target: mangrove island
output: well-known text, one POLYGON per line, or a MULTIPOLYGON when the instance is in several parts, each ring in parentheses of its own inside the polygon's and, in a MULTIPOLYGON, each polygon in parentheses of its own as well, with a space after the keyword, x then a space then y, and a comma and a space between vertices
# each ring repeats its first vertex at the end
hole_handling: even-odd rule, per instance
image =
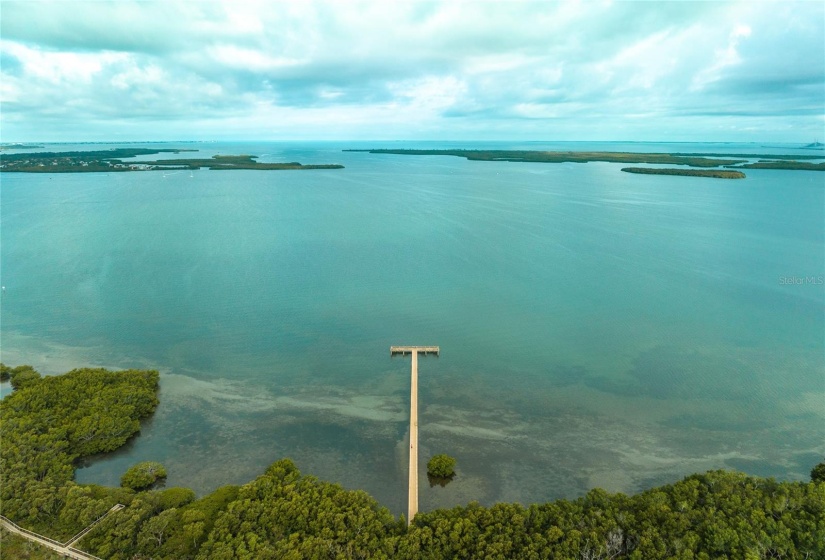
POLYGON ((706 177, 728 179, 741 179, 747 176, 739 171, 727 170, 705 169, 698 170, 694 169, 655 168, 627 167, 620 170, 624 172, 640 174, 666 175, 683 176, 691 176, 706 177))
MULTIPOLYGON (((825 171, 825 162, 813 162, 808 160, 825 160, 825 155, 745 154, 701 153, 648 153, 589 151, 576 152, 572 151, 489 150, 440 149, 351 149, 346 151, 376 154, 433 156, 451 156, 462 157, 474 161, 522 162, 543 163, 578 163, 599 162, 633 164, 650 164, 681 165, 693 168, 775 169, 792 170, 825 171), (749 162, 755 159, 760 161, 749 162)), ((625 168, 621 170, 636 173, 724 178, 745 178, 744 173, 736 172, 731 174, 718 171, 703 173, 691 171, 685 172, 675 169, 647 168, 625 168)))
POLYGON ((259 156, 249 155, 216 155, 209 158, 193 158, 165 159, 153 161, 140 160, 125 163, 123 159, 162 153, 192 152, 197 150, 129 148, 118 148, 108 150, 61 152, 45 152, 4 154, 0 156, 0 172, 49 173, 125 172, 163 170, 193 170, 206 167, 211 170, 297 170, 342 169, 342 165, 336 164, 304 165, 298 162, 270 163, 262 163, 255 161, 259 156))

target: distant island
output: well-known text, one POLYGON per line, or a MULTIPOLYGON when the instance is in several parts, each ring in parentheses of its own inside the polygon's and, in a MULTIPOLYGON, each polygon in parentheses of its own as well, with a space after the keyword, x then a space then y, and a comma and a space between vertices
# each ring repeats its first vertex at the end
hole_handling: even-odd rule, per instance
POLYGON ((800 170, 821 171, 825 171, 825 163, 815 163, 800 161, 789 161, 785 160, 781 161, 771 161, 759 160, 761 161, 740 166, 741 168, 758 169, 800 170))
POLYGON ((14 143, 0 143, 0 150, 19 149, 40 149, 45 148, 45 146, 36 144, 14 143))
POLYGON ((258 156, 250 155, 216 155, 209 158, 189 158, 126 162, 122 159, 162 153, 194 152, 198 150, 170 149, 121 148, 107 150, 60 152, 44 152, 9 154, 0 156, 0 172, 45 173, 69 173, 120 172, 166 170, 193 170, 205 167, 211 170, 291 170, 342 169, 342 165, 336 164, 304 165, 298 162, 272 163, 262 163, 255 161, 258 156))
MULTIPOLYGON (((821 155, 726 154, 716 153, 645 153, 590 151, 544 151, 510 150, 416 149, 353 149, 344 151, 365 152, 373 154, 455 156, 477 161, 533 162, 542 163, 577 163, 600 162, 634 164, 656 164, 683 165, 688 167, 711 168, 723 167, 732 168, 802 170, 825 171, 825 162, 819 163, 798 160, 825 160, 821 155), (751 159, 760 159, 755 163, 747 163, 751 159)), ((721 177, 717 174, 677 173, 681 175, 688 175, 708 177, 721 177)), ((677 174, 675 173, 660 173, 661 169, 650 173, 661 174, 677 174)))
POLYGON ((747 176, 740 171, 707 169, 698 170, 698 169, 650 168, 627 167, 620 170, 624 172, 643 174, 664 175, 687 176, 692 176, 718 178, 727 179, 741 179, 747 176))

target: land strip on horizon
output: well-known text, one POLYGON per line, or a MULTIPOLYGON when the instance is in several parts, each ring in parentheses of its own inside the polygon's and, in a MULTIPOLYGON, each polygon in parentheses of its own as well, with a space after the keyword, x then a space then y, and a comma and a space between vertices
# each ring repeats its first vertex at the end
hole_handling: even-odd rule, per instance
POLYGON ((0 172, 47 173, 78 173, 148 171, 159 170, 169 171, 182 170, 193 170, 205 167, 211 170, 289 170, 340 169, 344 167, 339 164, 304 165, 298 162, 272 163, 262 163, 255 161, 258 157, 253 155, 216 155, 209 158, 188 158, 124 162, 123 159, 162 153, 196 152, 192 149, 157 149, 135 148, 118 148, 107 150, 60 152, 42 152, 7 154, 0 155, 0 172))
MULTIPOLYGON (((742 172, 724 172, 722 168, 734 170, 747 169, 768 169, 825 171, 825 161, 825 155, 686 153, 650 153, 595 151, 559 151, 435 149, 349 149, 344 152, 364 152, 373 154, 458 156, 475 161, 492 161, 546 163, 577 163, 600 162, 632 164, 676 165, 709 170, 704 173, 694 169, 626 168, 621 170, 636 173, 670 175, 683 175, 722 178, 743 178, 742 172)), ((298 162, 282 162, 260 163, 255 155, 215 155, 210 158, 177 158, 173 159, 122 161, 129 158, 164 153, 196 152, 192 149, 115 148, 107 150, 0 154, 0 172, 47 173, 70 173, 192 170, 206 168, 213 170, 288 170, 343 169, 341 164, 316 164, 304 165, 298 162)))
POLYGON ((405 155, 442 155, 463 157, 469 160, 480 161, 530 162, 545 163, 584 163, 593 162, 684 165, 689 167, 746 169, 748 168, 825 171, 825 162, 816 163, 801 160, 825 160, 825 155, 751 154, 691 153, 645 153, 594 151, 545 151, 511 150, 413 149, 353 149, 344 151, 378 154, 405 155), (748 163, 753 159, 760 160, 754 163, 748 163))

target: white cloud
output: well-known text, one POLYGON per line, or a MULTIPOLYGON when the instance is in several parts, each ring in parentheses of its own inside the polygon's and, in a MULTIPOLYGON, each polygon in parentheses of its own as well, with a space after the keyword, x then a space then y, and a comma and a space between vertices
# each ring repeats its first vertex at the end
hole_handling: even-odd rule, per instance
POLYGON ((88 83, 106 66, 124 59, 124 54, 109 52, 97 53, 59 52, 36 49, 10 41, 2 40, 0 44, 0 49, 5 53, 14 57, 22 65, 24 73, 36 80, 41 80, 56 84, 68 82, 75 82, 88 83))
POLYGON ((150 65, 142 67, 132 64, 127 67, 116 71, 110 80, 111 85, 116 89, 123 91, 131 91, 137 88, 142 88, 156 86, 170 80, 170 77, 166 75, 161 68, 155 65, 150 65))
POLYGON ((727 44, 725 48, 720 48, 715 51, 713 62, 705 69, 696 75, 691 86, 693 90, 700 90, 710 83, 715 81, 723 75, 725 70, 729 67, 741 64, 743 60, 739 52, 738 47, 741 39, 751 36, 751 27, 741 24, 736 24, 730 32, 727 44))
POLYGON ((311 62, 308 58, 294 58, 283 56, 274 56, 264 51, 247 47, 241 47, 230 44, 221 44, 209 48, 207 54, 210 62, 217 64, 222 69, 233 68, 257 72, 265 72, 305 65, 311 62))
POLYGON ((433 111, 447 108, 453 105, 466 91, 466 87, 464 83, 454 77, 439 77, 432 76, 423 78, 388 84, 388 88, 394 95, 399 103, 407 109, 413 107, 420 110, 433 111))
POLYGON ((276 123, 300 135, 322 120, 337 133, 361 137, 379 130, 476 137, 479 131, 514 137, 544 133, 539 123, 544 120, 560 132, 598 138, 620 133, 634 139, 664 130, 718 133, 718 113, 732 120, 734 130, 764 127, 782 135, 808 121, 805 137, 821 123, 825 70, 823 5, 813 2, 596 3, 592 2, 433 2, 207 1, 81 2, 4 2, 0 46, 3 58, 0 92, 4 133, 37 138, 60 117, 73 132, 92 122, 104 131, 107 121, 139 130, 152 118, 179 132, 202 131, 215 122, 215 134, 249 135, 257 122, 262 136, 276 123), (669 121, 668 126, 648 127, 639 116, 669 121))

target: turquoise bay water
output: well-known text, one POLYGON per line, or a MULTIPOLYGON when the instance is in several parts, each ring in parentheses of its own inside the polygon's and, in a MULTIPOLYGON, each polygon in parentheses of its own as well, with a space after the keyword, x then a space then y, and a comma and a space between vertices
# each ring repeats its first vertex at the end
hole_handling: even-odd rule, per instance
MULTIPOLYGON (((137 439, 115 454, 92 461, 76 473, 79 481, 115 484, 126 467, 140 460, 160 460, 168 467, 170 485, 188 485, 200 492, 252 479, 274 460, 288 455, 305 472, 369 492, 398 514, 405 508, 409 360, 388 357, 391 344, 438 344, 443 355, 420 360, 420 434, 423 462, 433 453, 448 452, 459 458, 459 477, 445 488, 421 488, 422 510, 468 502, 535 501, 578 496, 595 486, 626 493, 710 468, 736 468, 755 474, 802 480, 825 453, 825 259, 825 187, 821 173, 749 170, 744 181, 625 174, 614 164, 528 164, 343 152, 342 148, 370 146, 322 144, 194 144, 203 153, 263 153, 262 161, 345 164, 342 170, 259 172, 255 171, 2 176, 2 354, 6 364, 30 363, 49 375, 80 366, 149 367, 161 370, 161 406, 137 439)), ((504 148, 761 153, 768 149, 753 145, 528 144, 485 146, 504 148)), ((374 147, 421 147, 416 143, 374 147)))

